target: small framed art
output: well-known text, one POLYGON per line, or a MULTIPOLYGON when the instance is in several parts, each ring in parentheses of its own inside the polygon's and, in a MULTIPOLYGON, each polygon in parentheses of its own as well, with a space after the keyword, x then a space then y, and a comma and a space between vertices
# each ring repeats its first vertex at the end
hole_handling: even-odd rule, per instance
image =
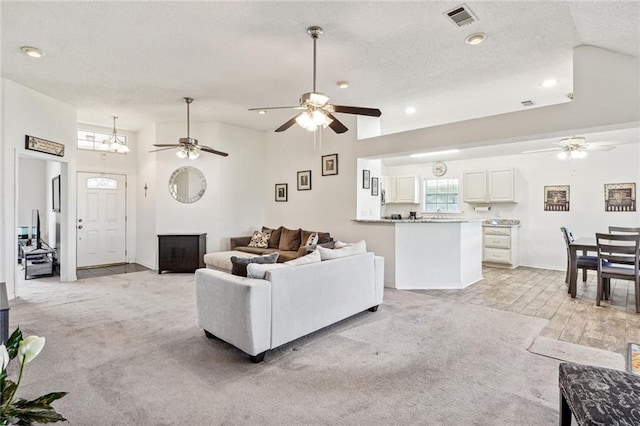
POLYGON ((372 177, 371 180, 371 195, 374 196, 378 196, 379 192, 379 187, 378 178, 376 177, 372 177))
POLYGON ((370 187, 370 170, 363 170, 362 181, 363 186, 361 187, 364 189, 369 189, 370 187))
POLYGON ((288 200, 288 184, 284 183, 278 183, 280 184, 275 184, 275 201, 278 202, 287 202, 288 200))
POLYGON ((544 186, 544 211, 570 211, 570 185, 556 185, 554 186, 544 186))
POLYGON ((338 175, 338 153, 322 156, 322 176, 338 175))
POLYGON ((297 172, 297 190, 300 191, 307 190, 311 190, 312 186, 311 185, 311 170, 307 170, 305 171, 301 171, 297 172))
POLYGON ((616 183, 614 184, 604 184, 605 208, 606 212, 636 212, 636 183, 616 183))

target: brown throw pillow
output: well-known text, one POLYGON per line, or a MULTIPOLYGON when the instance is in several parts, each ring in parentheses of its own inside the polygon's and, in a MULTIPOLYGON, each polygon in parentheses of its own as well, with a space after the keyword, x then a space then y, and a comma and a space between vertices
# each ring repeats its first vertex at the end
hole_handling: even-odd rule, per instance
POLYGON ((271 236, 269 240, 268 248, 273 248, 278 249, 281 236, 282 227, 275 229, 270 228, 263 226, 262 229, 263 232, 267 230, 271 230, 271 236))
POLYGON ((238 276, 247 277, 247 265, 250 263, 271 264, 275 264, 280 253, 272 253, 268 255, 246 258, 242 258, 234 256, 231 256, 232 268, 231 273, 238 276))
POLYGON ((283 227, 282 228, 278 249, 285 251, 296 251, 299 249, 301 241, 301 229, 291 230, 287 228, 283 227))

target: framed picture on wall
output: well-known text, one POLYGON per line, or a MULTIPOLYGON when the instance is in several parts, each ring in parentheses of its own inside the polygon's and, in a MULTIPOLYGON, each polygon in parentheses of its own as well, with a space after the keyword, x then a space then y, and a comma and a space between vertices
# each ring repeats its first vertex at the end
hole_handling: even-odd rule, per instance
POLYGON ((370 187, 370 170, 363 170, 362 183, 363 186, 361 187, 364 189, 369 189, 370 187))
POLYGON ((617 183, 615 184, 604 184, 605 210, 607 212, 636 212, 636 183, 617 183))
POLYGON ((59 213, 61 212, 60 203, 60 189, 61 191, 60 174, 52 179, 52 211, 59 213))
POLYGON ((322 156, 322 176, 338 175, 338 153, 334 154, 322 156))
POLYGON ((301 171, 297 172, 297 190, 300 191, 307 190, 311 190, 311 170, 307 170, 305 171, 301 171))
POLYGON ((288 184, 284 183, 277 183, 279 184, 275 184, 275 201, 278 202, 287 202, 288 200, 288 184))
POLYGON ((372 177, 371 180, 371 195, 374 196, 378 196, 379 194, 378 188, 379 190, 378 178, 376 177, 372 177))
POLYGON ((570 211, 570 185, 556 185, 554 186, 544 186, 544 211, 570 211))

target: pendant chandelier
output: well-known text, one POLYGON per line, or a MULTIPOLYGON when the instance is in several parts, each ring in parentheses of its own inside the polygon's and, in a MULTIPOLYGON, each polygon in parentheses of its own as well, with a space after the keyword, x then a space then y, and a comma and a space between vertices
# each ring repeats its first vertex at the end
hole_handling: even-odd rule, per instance
POLYGON ((108 151, 115 152, 125 154, 129 152, 130 150, 126 144, 126 140, 122 139, 117 135, 116 124, 117 116, 112 116, 114 124, 113 125, 113 129, 112 134, 107 141, 103 142, 108 146, 108 151))

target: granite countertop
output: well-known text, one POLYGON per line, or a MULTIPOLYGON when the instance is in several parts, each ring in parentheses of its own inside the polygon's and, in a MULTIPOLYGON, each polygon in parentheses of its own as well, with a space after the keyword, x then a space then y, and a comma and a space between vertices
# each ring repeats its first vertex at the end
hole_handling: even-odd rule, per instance
POLYGON ((418 219, 353 219, 354 222, 367 223, 458 223, 477 222, 481 222, 484 220, 480 219, 456 218, 422 218, 418 219))
POLYGON ((520 220, 508 219, 487 219, 483 221, 483 226, 488 227, 507 227, 520 226, 520 220))

